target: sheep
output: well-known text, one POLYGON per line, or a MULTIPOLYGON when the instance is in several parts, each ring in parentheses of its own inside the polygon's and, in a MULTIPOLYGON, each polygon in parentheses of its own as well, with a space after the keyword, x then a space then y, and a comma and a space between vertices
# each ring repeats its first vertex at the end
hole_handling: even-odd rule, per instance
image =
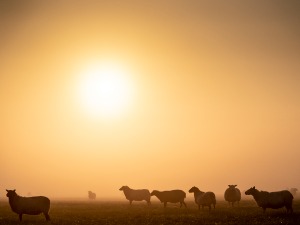
POLYGON ((238 202, 238 205, 241 198, 241 193, 239 189, 235 187, 238 185, 228 185, 229 188, 227 188, 224 194, 225 201, 228 201, 229 205, 231 203, 233 208, 235 202, 238 202))
POLYGON ((246 195, 252 195, 258 205, 258 206, 262 208, 265 214, 266 208, 278 209, 279 208, 286 207, 287 211, 287 213, 290 212, 292 213, 293 211, 292 205, 293 201, 293 196, 290 192, 286 190, 274 192, 258 191, 254 186, 245 192, 246 195))
POLYGON ((150 195, 150 191, 147 189, 140 189, 136 190, 132 189, 127 186, 122 186, 119 190, 124 192, 124 194, 127 200, 129 200, 131 206, 133 200, 134 201, 141 201, 145 200, 149 206, 151 204, 150 200, 151 196, 150 195))
POLYGON ((199 190, 200 189, 194 186, 189 191, 189 193, 194 193, 194 196, 195 202, 198 206, 199 211, 201 205, 203 209, 205 205, 209 207, 209 211, 211 210, 211 206, 212 204, 215 210, 216 200, 216 198, 214 193, 212 192, 203 192, 199 190))
POLYGON ((33 215, 37 215, 41 213, 43 213, 47 221, 50 221, 49 211, 50 207, 50 200, 46 197, 42 196, 26 197, 22 197, 17 194, 15 189, 13 190, 6 190, 7 192, 6 196, 9 198, 9 203, 11 208, 13 212, 17 213, 19 216, 19 220, 22 221, 22 215, 24 214, 33 215))
POLYGON ((166 207, 167 203, 168 202, 175 203, 180 202, 180 208, 181 208, 183 204, 186 208, 187 207, 185 201, 184 203, 184 198, 186 198, 186 194, 184 191, 180 190, 162 191, 153 190, 151 193, 151 196, 155 196, 162 202, 160 203, 164 203, 164 207, 166 207))
POLYGON ((91 192, 93 191, 88 191, 88 198, 91 200, 95 200, 96 198, 96 193, 91 192))

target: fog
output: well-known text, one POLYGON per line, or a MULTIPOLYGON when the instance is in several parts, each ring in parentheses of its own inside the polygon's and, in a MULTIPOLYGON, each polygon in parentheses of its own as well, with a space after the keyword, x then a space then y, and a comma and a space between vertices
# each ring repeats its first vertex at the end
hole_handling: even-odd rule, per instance
POLYGON ((124 198, 119 188, 124 185, 134 188, 143 188, 161 190, 181 189, 187 192, 192 186, 222 194, 229 184, 237 184, 241 192, 255 185, 257 189, 271 191, 300 186, 299 174, 300 144, 300 41, 300 5, 298 1, 198 1, 58 1, 4 1, 0 3, 0 99, 0 197, 4 197, 6 189, 16 189, 20 195, 46 195, 52 198, 87 198, 87 191, 97 192, 97 199, 117 199, 124 198), (79 87, 85 76, 82 71, 90 62, 101 62, 107 60, 116 62, 127 67, 127 77, 132 83, 133 92, 132 103, 116 117, 91 116, 80 102, 79 87))

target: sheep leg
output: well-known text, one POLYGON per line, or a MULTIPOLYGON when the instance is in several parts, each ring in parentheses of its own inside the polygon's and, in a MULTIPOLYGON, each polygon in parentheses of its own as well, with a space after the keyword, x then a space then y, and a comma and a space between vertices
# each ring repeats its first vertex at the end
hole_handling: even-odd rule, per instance
POLYGON ((182 205, 184 205, 186 209, 187 207, 184 201, 183 201, 181 202, 180 203, 180 207, 181 209, 182 205))
POLYGON ((46 221, 50 221, 50 217, 48 213, 46 212, 43 213, 46 219, 46 221))
POLYGON ((19 220, 22 221, 22 214, 19 214, 19 220))
POLYGON ((293 213, 293 211, 292 206, 288 205, 287 207, 286 205, 287 213, 288 213, 291 212, 289 213, 293 213))

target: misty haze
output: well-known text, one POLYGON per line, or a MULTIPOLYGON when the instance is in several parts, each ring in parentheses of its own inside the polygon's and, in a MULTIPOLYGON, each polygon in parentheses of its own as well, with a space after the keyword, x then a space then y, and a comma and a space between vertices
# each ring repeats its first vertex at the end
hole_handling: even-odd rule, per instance
POLYGON ((172 0, 158 1, 118 0, 34 1, 2 0, 0 7, 0 224, 14 224, 19 220, 35 222, 65 224, 207 224, 277 223, 300 224, 299 174, 300 144, 300 3, 296 1, 240 1, 172 0))

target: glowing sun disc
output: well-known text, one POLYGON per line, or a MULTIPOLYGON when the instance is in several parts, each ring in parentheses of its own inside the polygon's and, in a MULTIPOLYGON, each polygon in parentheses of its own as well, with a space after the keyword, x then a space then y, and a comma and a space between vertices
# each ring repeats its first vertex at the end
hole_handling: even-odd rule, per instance
POLYGON ((132 86, 128 75, 124 68, 122 68, 118 65, 113 64, 109 63, 103 63, 90 66, 82 73, 82 78, 80 92, 81 100, 85 109, 90 113, 94 115, 113 116, 119 115, 124 112, 129 104, 132 97, 132 86))

